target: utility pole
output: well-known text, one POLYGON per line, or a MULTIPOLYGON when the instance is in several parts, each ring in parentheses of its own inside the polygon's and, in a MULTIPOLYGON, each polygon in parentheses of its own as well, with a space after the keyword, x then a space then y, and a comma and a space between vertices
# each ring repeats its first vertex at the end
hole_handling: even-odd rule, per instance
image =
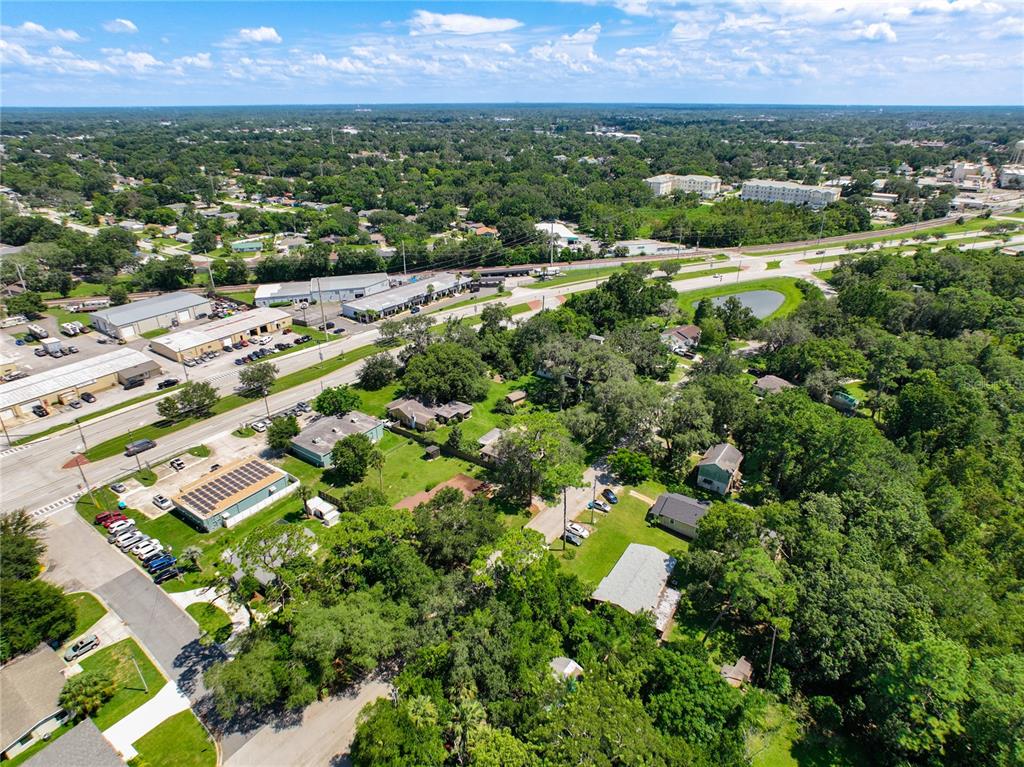
POLYGON ((568 543, 566 538, 567 516, 567 487, 563 487, 563 532, 562 536, 563 544, 563 553, 566 549, 568 543))
POLYGON ((13 445, 9 434, 7 430, 6 425, 3 421, 2 416, 0 416, 0 428, 2 428, 8 447, 12 447, 13 445))
POLYGON ((318 301, 321 307, 322 321, 322 326, 318 340, 317 345, 320 363, 322 365, 323 361, 322 342, 322 334, 326 332, 326 323, 325 312, 321 287, 320 277, 317 277, 317 287, 318 301))
MULTIPOLYGON (((97 502, 90 484, 87 479, 82 466, 82 461, 84 460, 84 456, 79 452, 72 450, 73 455, 79 456, 79 460, 75 461, 76 465, 78 468, 84 484, 90 496, 93 505, 96 510, 100 511, 99 505, 97 502)), ((85 447, 83 444, 83 452, 85 447)))
POLYGON ((216 289, 214 277, 212 269, 213 260, 211 258, 207 266, 210 282, 211 288, 211 292, 215 293, 216 289))
POLYGON ((406 260, 405 243, 403 238, 401 245, 402 250, 403 270, 403 276, 407 276, 406 260))
POLYGON ((82 440, 83 447, 83 451, 88 449, 83 429, 80 422, 80 420, 77 416, 74 421, 74 422, 78 429, 80 436, 82 440))
POLYGON ((553 229, 553 222, 552 220, 550 227, 549 245, 550 263, 553 267, 554 242, 553 229))
POLYGON ((592 526, 595 521, 595 509, 594 504, 596 501, 596 496, 597 478, 595 477, 593 481, 592 490, 591 514, 591 518, 590 522, 592 526))

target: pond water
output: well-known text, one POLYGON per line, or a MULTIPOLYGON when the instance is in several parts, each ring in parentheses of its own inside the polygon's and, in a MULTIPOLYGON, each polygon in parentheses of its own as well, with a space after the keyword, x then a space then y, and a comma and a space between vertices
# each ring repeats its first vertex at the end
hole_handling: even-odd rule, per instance
POLYGON ((749 308, 758 319, 762 319, 772 314, 783 304, 785 297, 782 293, 771 290, 752 290, 713 298, 712 301, 715 306, 721 306, 728 298, 737 297, 745 307, 749 308))

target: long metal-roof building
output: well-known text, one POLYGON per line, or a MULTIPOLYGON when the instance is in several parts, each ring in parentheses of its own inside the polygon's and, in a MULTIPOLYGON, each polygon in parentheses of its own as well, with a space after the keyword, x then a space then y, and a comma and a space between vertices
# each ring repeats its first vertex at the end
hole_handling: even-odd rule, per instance
POLYGON ((178 361, 199 356, 210 351, 220 351, 223 346, 245 339, 273 332, 291 326, 292 318, 287 312, 273 308, 260 307, 252 310, 241 312, 200 325, 156 338, 151 343, 153 351, 171 359, 178 361))
POLYGON ((277 303, 315 300, 329 302, 341 302, 358 299, 386 291, 390 288, 390 280, 387 272, 318 277, 302 282, 273 283, 259 286, 254 294, 254 303, 258 306, 268 306, 277 303))
POLYGON ((372 295, 342 303, 342 315, 363 322, 367 322, 403 311, 408 308, 425 303, 432 298, 453 294, 467 287, 472 282, 468 277, 441 272, 431 275, 420 276, 415 281, 372 295))
POLYGON ((159 373, 161 369, 157 362, 142 352, 129 348, 122 348, 106 354, 76 361, 58 368, 34 374, 21 379, 0 384, 0 417, 21 417, 23 408, 30 408, 38 404, 48 407, 58 402, 66 402, 79 398, 82 392, 94 393, 136 377, 147 378, 159 373))
POLYGON ((211 311, 210 301, 205 296, 183 291, 160 295, 123 305, 97 311, 90 314, 91 324, 98 330, 112 337, 129 339, 149 331, 173 327, 181 323, 187 322, 211 311))

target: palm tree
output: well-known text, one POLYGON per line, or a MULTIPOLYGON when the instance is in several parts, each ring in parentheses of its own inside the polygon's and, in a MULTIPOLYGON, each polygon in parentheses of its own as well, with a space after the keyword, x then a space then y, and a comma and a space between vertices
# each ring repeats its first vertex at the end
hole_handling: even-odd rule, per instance
POLYGON ((377 469, 379 478, 379 488, 383 493, 383 483, 382 472, 385 461, 385 457, 381 450, 376 447, 370 454, 368 460, 368 465, 373 468, 377 469))
POLYGON ((307 484, 300 484, 297 492, 303 504, 303 511, 308 514, 307 502, 313 496, 313 490, 307 484))
POLYGON ((197 546, 191 545, 193 546, 188 546, 180 553, 180 558, 190 563, 191 567, 198 570, 200 569, 199 560, 202 554, 202 550, 197 546))

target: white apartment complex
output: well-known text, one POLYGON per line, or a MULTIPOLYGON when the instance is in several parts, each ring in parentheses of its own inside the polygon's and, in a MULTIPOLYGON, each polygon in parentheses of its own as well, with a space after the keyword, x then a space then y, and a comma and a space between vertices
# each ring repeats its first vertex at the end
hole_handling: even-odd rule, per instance
POLYGON ((717 177, 691 174, 692 175, 661 174, 645 179, 645 182, 655 196, 664 196, 680 190, 685 193, 695 193, 705 198, 712 198, 718 195, 721 189, 721 179, 717 177))
POLYGON ((1016 189, 1024 189, 1024 165, 1005 165, 1000 168, 998 180, 1000 188, 1005 188, 1016 189))
POLYGON ((804 185, 796 182, 786 181, 751 179, 743 183, 741 194, 741 199, 770 203, 777 202, 795 205, 804 205, 814 208, 820 208, 837 201, 842 191, 835 187, 804 185))

